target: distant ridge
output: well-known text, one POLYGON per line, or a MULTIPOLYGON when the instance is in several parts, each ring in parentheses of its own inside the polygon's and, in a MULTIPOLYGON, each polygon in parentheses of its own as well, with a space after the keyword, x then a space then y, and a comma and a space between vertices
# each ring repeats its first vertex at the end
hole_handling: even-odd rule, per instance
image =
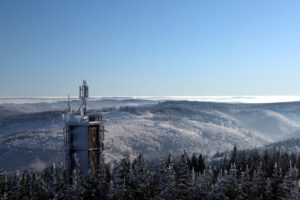
MULTIPOLYGON (((180 100, 188 101, 209 102, 232 103, 248 103, 252 104, 263 103, 276 103, 291 102, 295 102, 300 101, 300 96, 92 96, 89 101, 98 100, 103 100, 107 99, 118 100, 128 100, 132 99, 139 100, 162 101, 168 101, 166 100, 175 101, 182 101, 180 100)), ((0 104, 9 103, 19 104, 26 103, 33 103, 46 102, 50 103, 60 101, 66 101, 67 97, 60 96, 52 97, 32 97, 0 97, 0 104)), ((71 100, 79 98, 76 96, 71 96, 71 100)))

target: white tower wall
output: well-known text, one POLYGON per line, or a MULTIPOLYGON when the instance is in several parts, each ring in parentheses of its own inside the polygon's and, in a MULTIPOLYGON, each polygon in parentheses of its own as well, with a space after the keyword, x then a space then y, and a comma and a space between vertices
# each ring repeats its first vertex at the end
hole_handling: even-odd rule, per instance
POLYGON ((104 130, 101 115, 97 114, 87 114, 86 109, 86 102, 88 94, 88 87, 84 81, 84 85, 80 87, 80 97, 82 101, 82 105, 80 110, 80 114, 75 114, 69 113, 63 116, 65 123, 65 133, 66 155, 66 165, 70 176, 76 165, 75 159, 77 158, 79 163, 81 172, 85 175, 88 175, 89 170, 99 170, 99 164, 100 156, 103 150, 104 130))

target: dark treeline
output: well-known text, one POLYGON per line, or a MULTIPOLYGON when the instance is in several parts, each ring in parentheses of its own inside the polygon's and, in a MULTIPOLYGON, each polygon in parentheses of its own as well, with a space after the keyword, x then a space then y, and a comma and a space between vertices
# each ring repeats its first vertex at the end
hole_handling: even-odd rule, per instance
POLYGON ((205 163, 202 155, 188 155, 184 152, 181 156, 175 157, 170 156, 164 160, 147 160, 141 155, 132 160, 126 155, 112 166, 109 164, 105 164, 103 157, 101 157, 100 164, 100 171, 92 172, 86 177, 82 176, 78 167, 74 171, 70 181, 68 180, 66 170, 62 164, 52 164, 48 166, 42 171, 29 171, 10 173, 0 172, 0 190, 1 200, 6 199, 110 199, 182 199, 214 199, 218 200, 233 199, 269 200, 284 199, 300 199, 299 182, 299 176, 298 172, 300 165, 300 158, 286 153, 282 153, 277 151, 260 153, 256 150, 246 152, 244 151, 238 151, 235 147, 228 158, 217 155, 213 161, 205 163))

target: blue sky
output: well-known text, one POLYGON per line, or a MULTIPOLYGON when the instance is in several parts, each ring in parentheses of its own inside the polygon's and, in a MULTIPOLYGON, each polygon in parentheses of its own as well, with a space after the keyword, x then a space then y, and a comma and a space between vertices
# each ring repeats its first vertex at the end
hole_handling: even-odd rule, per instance
POLYGON ((91 96, 124 96, 217 95, 300 95, 300 0, 253 0, 249 1, 215 0, 208 1, 158 0, 139 0, 71 1, 45 0, 27 1, 1 0, 0 8, 0 96, 62 96, 68 94, 77 95, 78 86, 84 78, 91 87, 91 96))

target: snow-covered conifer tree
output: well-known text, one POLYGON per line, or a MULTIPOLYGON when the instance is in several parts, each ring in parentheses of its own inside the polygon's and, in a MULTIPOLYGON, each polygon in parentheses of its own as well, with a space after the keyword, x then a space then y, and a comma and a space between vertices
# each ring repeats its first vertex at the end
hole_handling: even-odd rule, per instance
POLYGON ((213 177, 213 173, 211 170, 211 168, 207 168, 209 169, 204 170, 204 172, 197 177, 195 179, 195 198, 197 199, 204 200, 208 200, 213 198, 212 193, 213 177))
POLYGON ((251 185, 250 180, 250 172, 248 167, 246 165, 246 170, 242 172, 241 171, 241 175, 239 185, 239 199, 241 200, 245 199, 249 199, 249 194, 251 185))
POLYGON ((291 199, 291 196, 295 196, 297 195, 297 187, 299 192, 297 177, 298 177, 298 172, 297 168, 293 167, 290 161, 290 165, 289 169, 284 177, 283 181, 281 185, 282 190, 282 194, 281 199, 291 199), (293 192, 293 195, 292 194, 293 192))
POLYGON ((225 170, 223 175, 222 170, 218 176, 217 182, 216 183, 214 187, 215 193, 214 191, 215 195, 215 199, 220 200, 227 200, 229 199, 226 195, 227 188, 229 183, 228 184, 227 175, 227 171, 225 170))
POLYGON ((126 154, 122 160, 121 161, 121 162, 115 164, 113 171, 113 191, 112 198, 115 199, 132 199, 131 183, 131 164, 129 156, 129 154, 126 154))
POLYGON ((137 158, 133 161, 132 166, 132 184, 134 191, 134 195, 136 199, 145 199, 145 198, 150 196, 151 195, 147 192, 150 192, 149 184, 150 186, 149 178, 149 174, 147 165, 143 156, 144 155, 139 154, 137 158))
POLYGON ((177 174, 176 194, 176 198, 181 199, 193 199, 194 194, 192 193, 193 189, 193 187, 191 173, 189 169, 188 161, 187 159, 187 155, 184 153, 180 158, 176 166, 177 174))
POLYGON ((258 166, 257 170, 254 170, 252 178, 251 186, 250 191, 250 199, 263 199, 265 186, 266 182, 263 171, 262 170, 262 163, 260 162, 258 166))
POLYGON ((73 170, 72 177, 71 188, 71 192, 72 198, 77 199, 84 199, 85 195, 85 180, 80 170, 80 166, 78 158, 75 155, 74 161, 75 159, 75 169, 73 170))
POLYGON ((160 165, 158 169, 157 178, 157 186, 155 191, 155 195, 156 199, 175 199, 175 173, 172 165, 170 164, 164 163, 166 162, 161 161, 160 165))

